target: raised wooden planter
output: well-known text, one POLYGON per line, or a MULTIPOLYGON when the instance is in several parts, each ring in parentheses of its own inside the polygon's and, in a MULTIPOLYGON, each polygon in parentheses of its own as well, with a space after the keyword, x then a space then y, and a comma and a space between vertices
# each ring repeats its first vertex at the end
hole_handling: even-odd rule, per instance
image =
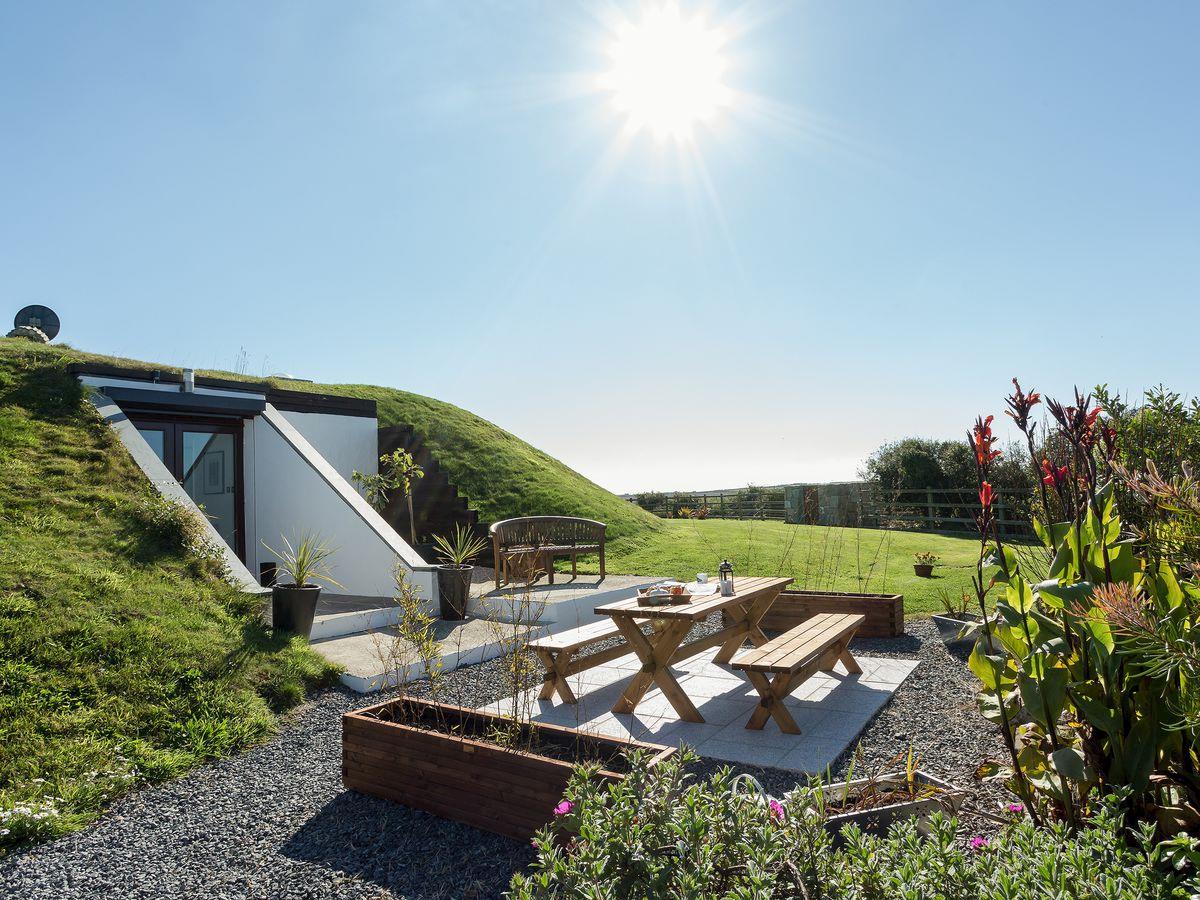
POLYGON ((904 635, 904 595, 784 590, 778 597, 762 620, 760 625, 765 629, 782 632, 790 629, 818 613, 859 613, 865 615, 865 621, 856 634, 860 637, 889 638, 904 635))
MULTIPOLYGON (((622 751, 639 748, 651 753, 650 766, 659 764, 677 752, 673 748, 633 741, 623 741, 586 734, 573 728, 540 723, 527 725, 535 731, 533 747, 552 745, 573 761, 501 747, 494 743, 462 735, 480 735, 509 722, 506 716, 412 698, 399 698, 343 715, 342 779, 346 788, 397 802, 482 829, 523 840, 554 818, 554 807, 560 802, 576 762, 611 759, 622 751), (387 720, 400 704, 405 704, 404 721, 443 722, 458 733, 387 720)), ((602 767, 597 778, 620 781, 624 774, 602 767)))
MULTIPOLYGON (((825 827, 836 836, 844 826, 856 823, 864 832, 881 836, 886 834, 893 823, 901 819, 913 817, 924 819, 939 810, 951 815, 957 811, 965 795, 964 791, 934 776, 917 770, 914 774, 914 783, 931 790, 929 794, 918 799, 894 803, 860 811, 832 814, 826 819, 825 827)), ((822 790, 828 801, 841 801, 848 793, 852 796, 866 788, 872 786, 880 790, 903 787, 907 781, 904 773, 890 773, 873 779, 859 779, 846 783, 829 785, 822 790)))

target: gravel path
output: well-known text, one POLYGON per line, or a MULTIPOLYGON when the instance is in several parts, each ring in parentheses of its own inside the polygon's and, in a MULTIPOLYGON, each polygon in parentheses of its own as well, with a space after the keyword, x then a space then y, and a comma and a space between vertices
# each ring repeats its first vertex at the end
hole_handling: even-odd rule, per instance
MULTIPOLYGON (((93 826, 0 863, 0 896, 28 898, 291 897, 495 897, 504 891, 512 872, 532 859, 528 845, 452 823, 396 804, 345 791, 340 786, 340 716, 344 711, 374 701, 338 688, 320 694, 298 711, 275 740, 243 755, 209 765, 171 783, 139 791, 117 803, 93 826)), ((868 765, 884 765, 912 743, 926 768, 973 788, 971 774, 982 758, 1002 750, 996 729, 975 713, 973 685, 963 662, 946 654, 930 621, 911 621, 905 639, 855 641, 855 654, 917 657, 922 663, 862 735, 863 757, 868 765)), ((510 693, 498 660, 446 674, 447 697, 471 697, 477 706, 510 693)), ((798 781, 795 773, 749 768, 774 793, 782 793, 798 781)), ((988 792, 974 798, 982 808, 994 812, 997 801, 988 792)), ((715 766, 701 762, 699 774, 715 766)))

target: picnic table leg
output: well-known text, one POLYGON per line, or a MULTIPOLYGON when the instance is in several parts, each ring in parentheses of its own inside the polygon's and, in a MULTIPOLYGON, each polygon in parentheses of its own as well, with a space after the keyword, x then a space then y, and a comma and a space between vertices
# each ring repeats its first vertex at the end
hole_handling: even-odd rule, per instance
POLYGON ((657 632, 653 643, 646 637, 633 619, 624 616, 614 617, 614 622, 644 665, 642 670, 633 676, 622 695, 612 709, 614 713, 632 713, 653 682, 657 684, 682 720, 703 723, 704 719, 669 670, 668 662, 690 629, 691 621, 684 620, 666 625, 657 632))
POLYGON ((571 651, 561 651, 553 655, 547 650, 538 648, 536 652, 547 670, 538 698, 540 700, 548 700, 552 698, 553 694, 557 691, 565 703, 574 704, 578 702, 567 680, 567 671, 570 660, 573 655, 571 651))
POLYGON ((827 672, 833 671, 837 662, 841 661, 849 674, 861 674, 861 668, 849 651, 847 646, 854 635, 848 635, 844 640, 840 641, 828 650, 821 660, 820 671, 827 672))
POLYGON ((748 638, 756 648, 766 643, 768 639, 759 624, 780 591, 759 596, 749 607, 743 604, 734 604, 729 611, 730 618, 736 623, 740 621, 743 627, 742 633, 734 636, 725 642, 714 657, 714 663, 727 664, 748 638))
POLYGON ((784 673, 777 674, 770 682, 761 672, 747 671, 746 675, 760 695, 760 702, 752 714, 745 727, 751 730, 761 730, 769 717, 774 717, 782 733, 801 734, 799 728, 783 701, 792 689, 795 676, 784 673))

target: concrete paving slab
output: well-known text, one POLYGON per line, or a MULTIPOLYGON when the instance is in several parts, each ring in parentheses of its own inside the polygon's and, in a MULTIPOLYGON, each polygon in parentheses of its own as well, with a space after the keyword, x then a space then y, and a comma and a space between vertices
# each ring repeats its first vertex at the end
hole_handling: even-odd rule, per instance
MULTIPOLYGON (((847 674, 840 665, 833 673, 817 673, 785 701, 801 729, 801 735, 783 734, 771 719, 761 731, 750 731, 744 727, 757 702, 757 693, 736 671, 712 662, 716 649, 672 667, 685 691, 707 721, 700 723, 683 722, 657 687, 648 692, 633 714, 614 714, 610 710, 627 685, 634 668, 607 664, 589 670, 575 693, 581 702, 575 705, 536 700, 536 690, 515 703, 518 709, 528 709, 530 719, 581 728, 594 733, 674 745, 685 742, 703 756, 750 765, 773 766, 816 775, 830 765, 855 739, 896 688, 918 665, 917 660, 880 660, 863 658, 863 676, 847 674)), ((481 708, 509 712, 514 706, 514 697, 481 708)))

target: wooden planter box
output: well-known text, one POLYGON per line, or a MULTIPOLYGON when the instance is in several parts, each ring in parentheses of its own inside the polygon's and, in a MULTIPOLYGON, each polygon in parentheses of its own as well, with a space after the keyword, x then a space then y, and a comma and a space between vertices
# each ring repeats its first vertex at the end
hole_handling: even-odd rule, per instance
MULTIPOLYGON (((916 800, 901 802, 861 811, 830 815, 825 822, 826 828, 836 836, 842 828, 853 823, 867 833, 883 836, 895 821, 910 817, 927 818, 939 809, 949 815, 957 811, 966 792, 936 777, 917 770, 914 774, 914 782, 932 788, 937 792, 916 800)), ((872 779, 858 779, 848 783, 832 784, 822 789, 828 800, 840 801, 847 793, 852 795, 871 784, 872 779)), ((876 777, 873 782, 877 787, 905 786, 905 774, 897 772, 876 777)))
MULTIPOLYGON (((418 715, 435 716, 466 734, 480 734, 509 721, 506 716, 412 698, 398 698, 344 715, 342 777, 345 788, 397 802, 482 829, 523 840, 554 818, 553 810, 561 800, 575 762, 502 747, 487 741, 377 718, 403 702, 411 720, 418 715)), ((586 734, 576 729, 541 723, 531 723, 538 740, 578 750, 580 762, 587 758, 609 758, 616 752, 638 748, 651 752, 652 767, 675 754, 676 749, 634 741, 624 741, 586 734)), ((624 775, 602 768, 598 778, 619 781, 624 775)))
POLYGON ((815 591, 792 591, 784 590, 778 597, 760 623, 764 629, 783 632, 820 613, 838 613, 865 614, 866 620, 857 633, 859 637, 888 638, 904 635, 904 595, 850 593, 815 591))

